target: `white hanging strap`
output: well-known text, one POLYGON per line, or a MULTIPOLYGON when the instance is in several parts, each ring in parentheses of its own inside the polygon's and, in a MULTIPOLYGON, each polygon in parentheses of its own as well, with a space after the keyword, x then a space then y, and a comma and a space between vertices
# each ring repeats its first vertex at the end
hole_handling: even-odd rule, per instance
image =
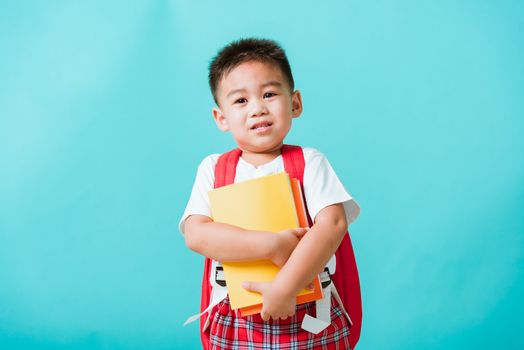
POLYGON ((316 301, 316 307, 317 317, 315 318, 307 314, 305 315, 301 325, 301 328, 311 333, 315 334, 319 333, 329 326, 331 322, 330 317, 330 310, 331 284, 323 290, 324 295, 322 299, 316 301))
POLYGON ((324 295, 322 299, 316 301, 316 315, 319 320, 326 322, 330 325, 331 317, 331 296, 332 284, 330 284, 323 290, 325 297, 324 295))
POLYGON ((334 275, 334 274, 336 270, 336 255, 333 255, 328 262, 326 266, 328 268, 329 272, 330 275, 334 275))
POLYGON ((325 271, 320 274, 321 282, 329 282, 323 289, 323 298, 316 301, 316 318, 306 314, 302 322, 301 328, 314 334, 318 334, 331 324, 331 295, 333 295, 339 306, 351 325, 353 324, 349 315, 345 309, 339 294, 334 283, 330 280, 331 268, 332 266, 334 271, 336 263, 333 256, 326 268, 329 272, 325 271))
MULTIPOLYGON (((210 312, 213 307, 217 305, 223 300, 227 297, 227 288, 216 283, 216 280, 219 279, 223 280, 223 270, 217 270, 217 266, 220 266, 219 263, 213 260, 212 265, 210 277, 210 281, 212 288, 209 306, 203 311, 190 317, 184 322, 184 326, 193 322, 199 319, 205 314, 210 312)), ((204 332, 210 324, 209 315, 207 315, 207 318, 203 328, 204 332)))
POLYGON ((330 325, 331 321, 331 288, 333 284, 328 273, 327 269, 320 274, 320 280, 323 285, 327 285, 322 289, 323 298, 316 301, 316 318, 306 314, 303 320, 301 325, 302 329, 314 334, 317 334, 323 330, 330 325))
POLYGON ((218 285, 214 285, 212 289, 212 293, 210 303, 208 307, 205 310, 198 314, 194 315, 190 317, 184 322, 184 326, 197 320, 203 315, 206 313, 210 312, 213 307, 217 305, 223 300, 227 297, 227 288, 218 285))

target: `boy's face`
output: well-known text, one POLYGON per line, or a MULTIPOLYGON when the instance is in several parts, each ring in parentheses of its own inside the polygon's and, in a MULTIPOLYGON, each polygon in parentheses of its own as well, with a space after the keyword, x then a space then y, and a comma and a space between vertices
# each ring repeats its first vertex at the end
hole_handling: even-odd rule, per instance
POLYGON ((221 79, 217 91, 218 107, 213 108, 213 116, 219 129, 223 131, 230 131, 241 150, 256 153, 268 153, 280 149, 284 139, 290 129, 292 119, 300 116, 302 109, 300 91, 291 92, 290 87, 280 69, 275 65, 254 61, 248 61, 239 65, 221 79))

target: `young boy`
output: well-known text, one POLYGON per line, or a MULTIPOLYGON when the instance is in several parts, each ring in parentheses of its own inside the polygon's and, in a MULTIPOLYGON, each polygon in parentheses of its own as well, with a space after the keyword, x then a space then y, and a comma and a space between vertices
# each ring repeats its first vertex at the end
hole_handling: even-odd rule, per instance
MULTIPOLYGON (((263 307, 260 315, 242 317, 230 308, 228 297, 211 310, 208 327, 202 331, 209 332, 203 339, 204 349, 262 348, 321 349, 348 349, 350 321, 342 305, 331 299, 331 325, 317 335, 300 328, 306 314, 314 314, 315 302, 296 306, 295 295, 321 272, 334 254, 347 231, 347 227, 359 214, 359 206, 347 192, 323 154, 312 148, 303 148, 305 165, 303 179, 304 194, 309 214, 314 223, 309 230, 298 228, 278 233, 251 231, 212 221, 207 193, 215 187, 215 167, 220 154, 212 154, 201 162, 187 207, 180 221, 180 228, 190 249, 217 262, 269 259, 282 268, 271 283, 245 281, 244 288, 262 294, 263 307)), ((275 41, 259 39, 243 39, 231 43, 220 51, 210 64, 209 82, 216 105, 212 114, 218 128, 231 133, 240 150, 234 182, 238 182, 283 171, 284 165, 281 153, 293 120, 302 114, 302 101, 300 92, 295 90, 291 69, 283 49, 275 41)))

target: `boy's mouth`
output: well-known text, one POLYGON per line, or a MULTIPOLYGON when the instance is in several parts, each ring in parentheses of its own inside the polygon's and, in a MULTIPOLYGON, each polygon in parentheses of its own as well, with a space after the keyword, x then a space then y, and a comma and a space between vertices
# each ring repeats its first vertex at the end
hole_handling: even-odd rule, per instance
POLYGON ((264 131, 268 129, 272 126, 272 123, 267 121, 263 121, 255 124, 250 128, 251 130, 260 131, 264 131))

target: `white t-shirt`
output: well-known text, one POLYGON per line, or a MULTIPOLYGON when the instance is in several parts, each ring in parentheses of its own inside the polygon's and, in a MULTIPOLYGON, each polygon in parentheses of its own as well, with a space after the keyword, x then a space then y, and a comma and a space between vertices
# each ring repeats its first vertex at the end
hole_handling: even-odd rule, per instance
MULTIPOLYGON (((360 212, 360 207, 343 186, 330 164, 324 155, 315 149, 304 147, 303 151, 305 163, 303 188, 309 214, 314 222, 317 214, 324 208, 332 204, 342 203, 344 207, 348 225, 354 221, 360 212)), ((214 173, 216 164, 220 154, 213 154, 206 157, 199 165, 191 194, 183 215, 179 222, 179 229, 183 235, 183 221, 191 215, 202 215, 212 217, 209 203, 208 192, 214 188, 214 173)), ((285 171, 282 155, 265 164, 256 167, 240 158, 236 170, 235 183, 285 171)))

